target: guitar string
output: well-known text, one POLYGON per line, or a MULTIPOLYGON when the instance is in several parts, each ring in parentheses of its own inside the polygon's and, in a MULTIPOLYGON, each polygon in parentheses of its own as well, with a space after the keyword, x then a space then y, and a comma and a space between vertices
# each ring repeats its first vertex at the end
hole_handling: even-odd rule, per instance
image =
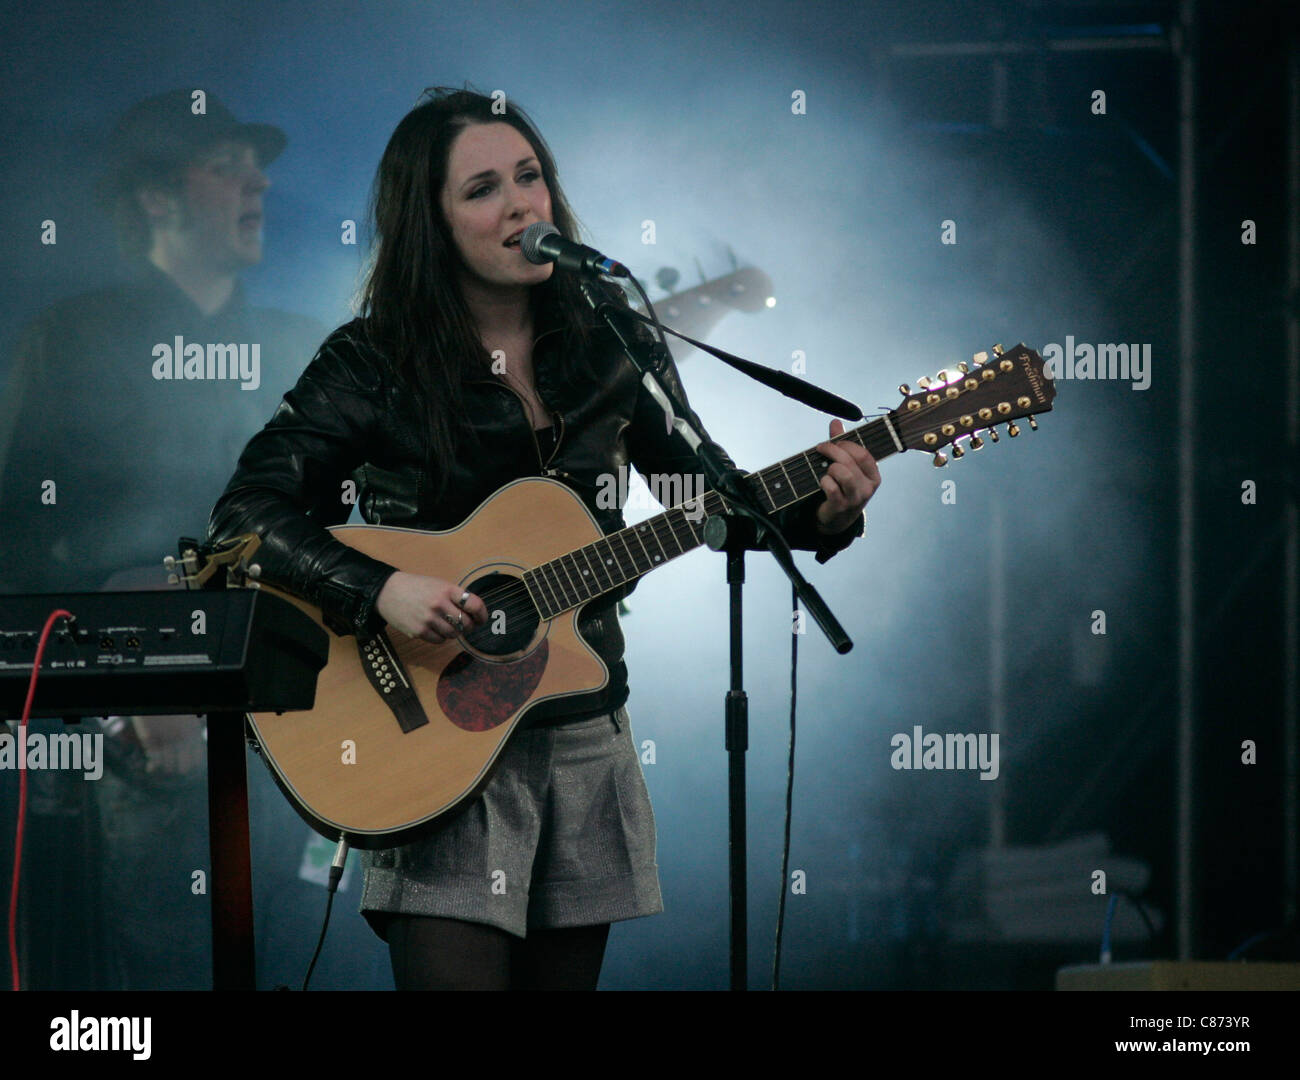
MULTIPOLYGON (((615 556, 614 564, 624 579, 608 589, 601 590, 588 597, 580 597, 575 604, 570 604, 564 611, 593 600, 646 573, 688 550, 681 545, 676 525, 669 519, 673 511, 682 511, 680 504, 636 526, 629 526, 600 538, 608 543, 616 537, 620 538, 628 549, 635 574, 627 576, 619 559, 615 556), (647 526, 665 558, 659 561, 652 561, 642 569, 623 533, 643 532, 647 526), (674 555, 669 555, 663 541, 670 538, 679 549, 674 555)), ((753 473, 750 481, 757 480, 774 504, 774 509, 784 509, 789 503, 777 508, 770 494, 769 478, 779 486, 782 473, 793 481, 797 475, 800 483, 817 477, 818 468, 824 473, 831 463, 827 458, 821 458, 817 464, 810 464, 807 456, 811 451, 805 451, 753 473)), ((517 582, 491 593, 492 603, 487 604, 488 594, 480 594, 490 612, 503 612, 507 618, 541 616, 526 584, 520 578, 517 582)), ((544 575, 538 578, 538 585, 555 593, 564 601, 569 601, 572 589, 558 574, 570 575, 560 560, 570 558, 575 568, 581 571, 576 556, 590 547, 599 558, 599 552, 594 550, 600 539, 566 553, 533 568, 534 573, 543 567, 560 564, 550 572, 556 578, 554 583, 547 581, 544 575)), ((897 451, 892 439, 880 434, 875 439, 867 430, 871 425, 887 418, 889 413, 875 420, 827 440, 834 442, 853 440, 865 446, 868 439, 876 443, 876 457, 897 451)), ((957 398, 944 395, 937 402, 923 404, 918 409, 896 414, 899 429, 907 429, 929 414, 955 402, 957 398)), ((972 427, 971 434, 990 428, 1002 420, 990 420, 986 427, 972 427)), ((716 491, 709 491, 702 498, 722 499, 716 491)), ((959 394, 973 393, 980 388, 969 388, 959 387, 959 394)), ((701 542, 694 537, 694 529, 687 525, 695 547, 701 542)), ((811 492, 792 501, 797 502, 812 496, 811 492)), ((938 393, 939 388, 926 388, 928 392, 938 393)), ((957 386, 956 381, 943 387, 957 386)), ((644 549, 646 544, 638 539, 644 549)), ((599 577, 595 581, 599 586, 599 577)))
MULTIPOLYGON (((675 511, 683 513, 680 503, 649 520, 602 537, 607 543, 623 532, 635 533, 648 527, 665 558, 642 567, 624 538, 624 545, 628 548, 635 574, 628 575, 616 555, 614 563, 623 579, 607 589, 601 589, 593 595, 580 598, 578 604, 589 602, 646 573, 688 550, 682 544, 682 537, 686 534, 668 517, 675 511), (664 542, 670 538, 679 550, 674 554, 669 554, 664 542)), ((816 478, 819 469, 824 472, 831 462, 822 457, 816 465, 809 463, 806 455, 812 451, 806 451, 759 471, 752 476, 766 489, 772 486, 765 477, 777 483, 776 477, 782 475, 789 477, 796 488, 802 483, 816 478)), ((491 612, 503 612, 508 619, 512 617, 539 615, 523 581, 516 582, 486 594, 479 594, 491 612)), ((555 591, 558 584, 563 599, 567 601, 572 590, 557 576, 561 573, 569 574, 562 565, 551 573, 557 579, 554 585, 542 577, 538 584, 555 591)), ((602 541, 598 540, 533 568, 533 572, 567 557, 573 562, 581 577, 581 568, 576 556, 602 541)), ((877 455, 882 456, 894 450, 892 441, 883 436, 875 440, 877 455)), ((861 442, 860 434, 869 424, 836 437, 835 441, 850 439, 861 442)), ((694 547, 702 543, 695 535, 694 529, 688 524, 686 528, 694 547)), ((704 497, 720 501, 722 497, 710 490, 704 497)), ((809 492, 791 502, 799 502, 813 494, 809 492)), ((768 497, 773 503, 773 509, 784 509, 787 503, 778 508, 769 493, 768 497)), ((600 563, 600 552, 593 551, 600 563)), ((637 540, 644 549, 645 542, 637 540)), ((606 571, 607 575, 613 580, 613 575, 606 571)), ((598 575, 594 580, 599 585, 598 575)))
MULTIPOLYGON (((807 458, 809 451, 805 451, 759 471, 752 476, 766 491, 774 483, 779 485, 781 481, 777 478, 784 473, 796 488, 809 480, 817 478, 818 470, 824 472, 831 462, 823 457, 815 464, 810 464, 807 458)), ((671 508, 638 526, 630 526, 603 537, 607 543, 623 532, 643 532, 648 524, 651 533, 666 558, 670 559, 684 553, 686 548, 682 546, 678 528, 669 517, 674 510, 681 512, 681 505, 671 508), (670 538, 679 549, 674 555, 670 555, 663 543, 670 538)), ((500 612, 506 615, 507 619, 523 616, 540 616, 525 584, 521 580, 511 585, 480 596, 493 614, 500 612)), ((876 457, 895 451, 892 439, 882 435, 874 439, 866 430, 870 424, 832 438, 836 442, 851 439, 864 445, 868 441, 875 443, 876 457)), ((628 545, 625 537, 620 537, 628 549, 636 574, 628 576, 608 589, 603 589, 590 596, 579 598, 578 604, 589 602, 662 564, 654 561, 642 568, 628 545)), ((544 574, 539 580, 539 585, 557 593, 565 601, 569 600, 572 589, 559 577, 560 573, 570 576, 562 564, 557 568, 553 568, 551 572, 556 579, 554 584, 546 580, 544 574)), ((574 564, 575 569, 582 570, 576 558, 588 548, 594 549, 599 540, 532 568, 534 572, 568 557, 574 564)), ((912 410, 912 420, 939 407, 942 402, 912 410)), ((696 547, 701 542, 694 536, 694 529, 687 525, 693 543, 696 547)), ((627 575, 616 556, 615 563, 620 574, 627 575)), ((717 492, 711 491, 704 496, 721 499, 717 492)), ((798 502, 813 495, 810 490, 807 494, 792 501, 798 502)), ((599 551, 594 551, 599 562, 599 551)), ((768 493, 769 500, 776 504, 768 493)), ((594 581, 599 585, 599 576, 594 581)), ((644 541, 637 540, 644 547, 644 541)))

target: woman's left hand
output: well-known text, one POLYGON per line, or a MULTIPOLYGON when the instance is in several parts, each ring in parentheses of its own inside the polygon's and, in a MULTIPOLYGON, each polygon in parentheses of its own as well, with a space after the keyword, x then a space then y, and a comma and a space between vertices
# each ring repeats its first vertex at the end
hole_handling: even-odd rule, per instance
MULTIPOLYGON (((881 483, 878 467, 872 455, 863 447, 851 440, 836 443, 828 442, 817 445, 816 450, 832 462, 821 480, 821 486, 827 498, 819 507, 816 514, 819 531, 827 535, 841 532, 854 522, 881 483)), ((833 438, 843 434, 844 425, 837 419, 830 422, 830 433, 833 438)))

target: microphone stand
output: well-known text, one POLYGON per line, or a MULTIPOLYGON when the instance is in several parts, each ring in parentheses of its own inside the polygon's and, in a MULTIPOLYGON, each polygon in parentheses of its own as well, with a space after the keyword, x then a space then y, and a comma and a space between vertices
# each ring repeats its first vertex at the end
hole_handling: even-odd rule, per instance
POLYGON ((688 421, 691 413, 659 376, 670 356, 663 342, 646 344, 628 339, 614 314, 627 314, 644 319, 638 313, 615 306, 597 293, 588 274, 580 274, 580 286, 585 298, 616 336, 629 360, 642 374, 642 383, 664 410, 669 423, 689 444, 705 477, 727 503, 728 513, 708 516, 705 523, 705 541, 712 550, 725 552, 730 609, 730 682, 724 708, 724 741, 728 759, 730 946, 730 989, 736 991, 747 990, 747 907, 746 752, 748 748, 748 700, 743 685, 743 587, 745 578, 744 551, 767 549, 790 580, 800 600, 838 653, 847 653, 853 645, 840 623, 795 565, 789 545, 777 527, 759 508, 744 485, 745 472, 728 464, 721 446, 703 438, 688 421))

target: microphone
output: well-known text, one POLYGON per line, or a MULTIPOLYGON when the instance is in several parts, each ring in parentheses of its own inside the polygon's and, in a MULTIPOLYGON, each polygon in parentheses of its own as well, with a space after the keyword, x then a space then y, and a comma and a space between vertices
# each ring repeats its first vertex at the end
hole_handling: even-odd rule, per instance
POLYGON ((609 259, 591 247, 564 238, 552 223, 539 222, 527 227, 521 238, 521 252, 528 261, 534 264, 553 262, 561 269, 597 276, 630 277, 630 272, 620 263, 609 259))

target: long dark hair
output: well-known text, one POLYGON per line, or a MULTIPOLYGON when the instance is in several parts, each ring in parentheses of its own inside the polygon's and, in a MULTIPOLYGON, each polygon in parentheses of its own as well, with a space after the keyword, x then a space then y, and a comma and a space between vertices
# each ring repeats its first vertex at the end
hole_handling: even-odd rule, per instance
MULTIPOLYGON (((463 89, 433 87, 400 122, 389 141, 378 168, 370 207, 374 233, 371 264, 360 293, 359 310, 373 344, 391 360, 398 378, 412 390, 426 420, 426 450, 441 493, 446 477, 438 463, 451 460, 469 427, 462 408, 462 382, 467 378, 491 374, 491 361, 459 285, 459 270, 465 265, 442 212, 440 195, 446 180, 451 144, 471 124, 505 122, 531 143, 550 194, 553 222, 564 236, 578 241, 578 223, 560 187, 552 152, 520 106, 500 102, 468 88, 463 89)), ((593 321, 573 275, 556 273, 532 289, 533 317, 557 322, 564 330, 563 364, 565 376, 593 376, 586 359, 593 321)))

